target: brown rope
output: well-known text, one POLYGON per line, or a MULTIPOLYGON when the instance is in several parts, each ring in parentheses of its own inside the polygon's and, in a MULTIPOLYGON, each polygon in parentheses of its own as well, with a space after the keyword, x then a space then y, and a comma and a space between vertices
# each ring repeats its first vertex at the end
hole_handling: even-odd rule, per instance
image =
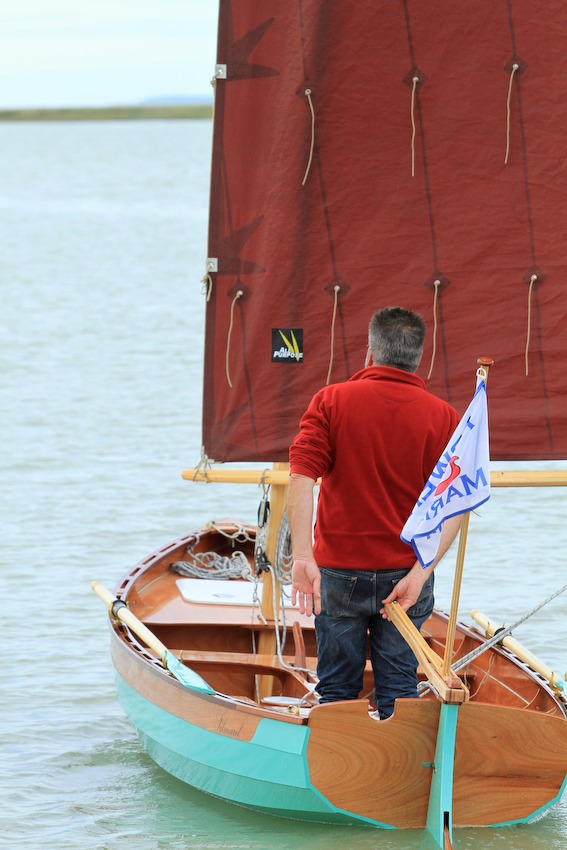
POLYGON ((237 300, 244 295, 243 290, 238 290, 231 304, 230 317, 230 321, 227 339, 225 363, 226 375, 229 386, 232 388, 232 383, 230 375, 229 363, 231 338, 233 326, 234 312, 234 308, 237 300))
POLYGON ((434 323, 433 334, 432 353, 429 371, 427 377, 428 381, 431 377, 433 370, 436 354, 437 324, 437 307, 438 293, 441 282, 438 278, 434 282, 434 292, 433 315, 434 323))
POLYGON ((331 335, 330 358, 326 382, 327 386, 330 382, 334 357, 334 349, 335 327, 338 302, 338 296, 340 291, 340 287, 337 283, 334 287, 334 303, 331 327, 331 335))
POLYGON ((528 376, 529 372, 529 351, 531 332, 531 307, 533 287, 537 279, 537 275, 532 274, 530 280, 528 294, 527 328, 527 333, 525 351, 525 375, 528 376))
POLYGON ((202 286, 202 291, 206 296, 206 302, 209 302, 212 292, 213 283, 211 275, 208 273, 206 273, 201 280, 202 286))
POLYGON ((507 103, 507 124, 506 143, 505 164, 508 163, 510 144, 510 118, 511 112, 510 108, 512 87, 515 73, 518 71, 519 67, 518 63, 514 63, 511 71, 508 90, 507 103))
POLYGON ((311 113, 311 139, 310 152, 308 162, 302 183, 303 187, 305 185, 312 163, 315 140, 315 114, 311 96, 312 92, 308 87, 305 91, 306 98, 307 97, 311 113))
POLYGON ((411 169, 412 177, 415 177, 415 144, 416 128, 414 110, 415 112, 415 99, 417 86, 419 82, 419 77, 415 76, 412 79, 412 84, 411 103, 410 112, 412 128, 411 147, 411 169))

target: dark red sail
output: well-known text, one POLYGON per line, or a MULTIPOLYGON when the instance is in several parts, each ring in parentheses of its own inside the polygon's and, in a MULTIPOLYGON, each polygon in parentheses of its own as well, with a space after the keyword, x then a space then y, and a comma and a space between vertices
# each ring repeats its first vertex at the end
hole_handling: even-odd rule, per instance
POLYGON ((496 361, 488 382, 492 459, 554 459, 567 457, 567 379, 565 370, 567 254, 563 240, 567 233, 567 80, 563 72, 567 19, 563 1, 510 0, 486 5, 475 0, 371 0, 221 0, 218 57, 216 96, 208 256, 217 263, 207 304, 203 441, 207 455, 218 461, 283 461, 310 396, 326 382, 343 381, 364 365, 368 319, 374 310, 394 303, 420 311, 428 323, 428 338, 420 372, 431 390, 463 411, 474 394, 476 357, 489 356, 496 361))

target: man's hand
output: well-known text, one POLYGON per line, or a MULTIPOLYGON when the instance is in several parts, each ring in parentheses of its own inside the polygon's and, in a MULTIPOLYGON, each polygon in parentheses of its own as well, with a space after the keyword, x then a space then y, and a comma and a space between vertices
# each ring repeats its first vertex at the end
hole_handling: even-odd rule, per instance
POLYGON ((321 611, 321 596, 320 591, 321 579, 319 567, 312 558, 298 556, 294 558, 292 569, 292 579, 291 600, 294 605, 298 602, 300 613, 310 616, 313 612, 318 615, 321 611))
MULTIPOLYGON (((386 599, 382 600, 383 604, 385 605, 394 601, 398 602, 402 608, 406 611, 416 603, 421 593, 425 581, 433 570, 423 570, 419 565, 418 569, 414 568, 401 579, 394 587, 392 591, 386 599)), ((383 618, 389 619, 384 607, 380 612, 383 618)))

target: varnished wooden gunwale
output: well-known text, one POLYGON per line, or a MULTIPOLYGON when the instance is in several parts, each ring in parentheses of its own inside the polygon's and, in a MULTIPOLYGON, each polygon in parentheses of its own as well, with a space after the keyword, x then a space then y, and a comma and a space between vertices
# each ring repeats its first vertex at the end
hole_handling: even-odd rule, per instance
MULTIPOLYGON (((114 629, 111 641, 111 655, 116 671, 126 683, 148 702, 198 727, 221 734, 226 734, 225 729, 232 729, 230 737, 249 742, 254 734, 260 721, 265 718, 276 719, 282 722, 302 725, 307 722, 304 717, 285 714, 276 710, 238 701, 236 696, 217 694, 212 695, 190 690, 169 675, 150 654, 146 657, 128 645, 114 629), (236 713, 238 720, 233 719, 236 713)), ((275 672, 269 666, 260 664, 258 673, 275 672)))
MULTIPOLYGON (((131 570, 118 586, 117 593, 128 602, 130 608, 166 645, 189 651, 252 652, 258 636, 265 630, 272 630, 274 625, 262 623, 258 610, 242 606, 191 605, 181 598, 176 585, 177 576, 169 571, 169 565, 182 558, 188 542, 196 539, 194 534, 189 534, 165 546, 142 561, 131 570)), ((530 707, 534 710, 552 711, 559 716, 564 714, 549 684, 506 650, 496 647, 480 657, 461 673, 465 681, 475 679, 478 690, 472 689, 473 699, 489 702, 507 703, 512 707, 530 707)), ((288 641, 293 642, 293 623, 299 624, 307 656, 316 657, 316 648, 313 619, 287 609, 288 641)), ((436 611, 423 628, 423 632, 441 657, 444 653, 444 639, 447 617, 443 612, 436 611)), ((452 664, 468 651, 482 644, 484 637, 479 631, 459 623, 452 664)), ((226 541, 212 529, 201 537, 199 548, 226 546, 226 541)), ((371 675, 368 669, 365 679, 365 694, 371 688, 371 675)), ((239 527, 234 521, 226 520, 222 526, 228 529, 239 527)), ((252 558, 251 544, 247 555, 252 558)), ((248 527, 249 534, 253 535, 254 529, 248 527)))

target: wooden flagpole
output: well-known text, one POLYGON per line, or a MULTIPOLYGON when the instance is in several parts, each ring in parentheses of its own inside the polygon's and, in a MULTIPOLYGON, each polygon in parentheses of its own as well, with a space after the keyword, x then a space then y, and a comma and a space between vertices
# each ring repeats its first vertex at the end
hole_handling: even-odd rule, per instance
MULTIPOLYGON (((447 676, 450 670, 456 631, 457 618, 462 582, 465 555, 470 516, 470 510, 464 514, 460 531, 451 604, 447 628, 447 632, 442 671, 443 676, 447 676)), ((488 381, 488 371, 494 362, 491 358, 481 357, 477 361, 479 371, 483 370, 485 374, 484 380, 488 381)))

